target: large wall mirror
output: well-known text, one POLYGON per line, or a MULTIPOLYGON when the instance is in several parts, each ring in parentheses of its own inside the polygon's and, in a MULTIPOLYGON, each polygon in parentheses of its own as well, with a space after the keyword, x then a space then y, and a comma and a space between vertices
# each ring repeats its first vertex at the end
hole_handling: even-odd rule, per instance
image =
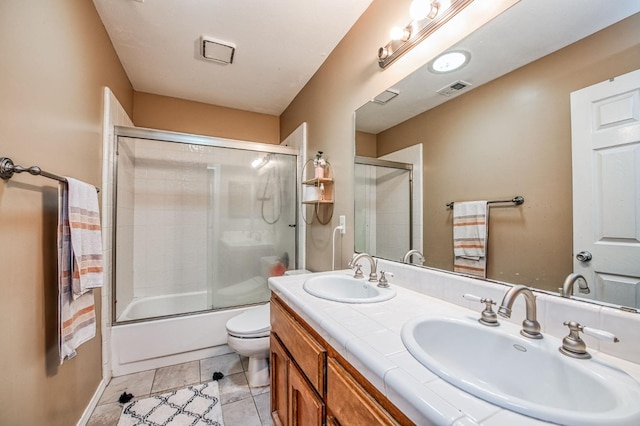
MULTIPOLYGON (((522 0, 448 50, 466 52, 470 62, 458 70, 439 74, 428 64, 388 89, 383 99, 367 103, 356 111, 356 164, 371 159, 387 158, 399 151, 420 147, 421 163, 420 221, 414 222, 422 236, 406 240, 419 242, 425 266, 451 271, 454 263, 452 235, 453 214, 447 203, 477 200, 508 200, 516 196, 524 196, 524 204, 500 203, 490 206, 486 263, 486 278, 498 281, 525 285, 556 293, 568 275, 589 263, 575 261, 580 248, 574 246, 574 188, 582 183, 572 181, 572 122, 571 93, 640 68, 640 3, 636 0, 522 0), (444 95, 436 92, 446 88, 444 95)), ((636 175, 623 185, 634 186, 626 203, 634 210, 625 212, 627 218, 636 223, 635 235, 613 238, 621 250, 636 249, 626 272, 616 280, 615 291, 609 291, 607 273, 597 275, 590 284, 592 294, 575 296, 627 307, 640 308, 640 174, 640 136, 626 143, 625 157, 636 175)), ((375 245, 367 245, 360 239, 375 232, 372 218, 393 215, 365 211, 355 216, 356 252, 368 247, 373 255, 399 261, 414 245, 403 243, 393 251, 376 254, 375 245)), ((365 180, 355 177, 355 197, 367 190, 361 186, 365 180)), ((638 121, 637 103, 629 119, 638 121)), ((594 213, 576 208, 576 215, 590 215, 594 213)), ((376 205, 386 205, 383 197, 376 205)), ((638 102, 636 93, 630 103, 638 102)))

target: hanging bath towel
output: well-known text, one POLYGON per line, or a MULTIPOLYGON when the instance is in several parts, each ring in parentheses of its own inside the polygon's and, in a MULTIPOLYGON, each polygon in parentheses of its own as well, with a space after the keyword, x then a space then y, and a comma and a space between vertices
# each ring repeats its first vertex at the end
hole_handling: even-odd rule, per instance
POLYGON ((471 202, 457 202, 454 204, 453 221, 454 272, 458 272, 482 277, 486 277, 486 253, 488 230, 488 207, 486 201, 475 201, 471 202))
POLYGON ((76 349, 83 343, 94 337, 96 333, 95 304, 93 291, 89 289, 80 294, 74 294, 74 287, 80 289, 80 274, 78 268, 73 268, 76 263, 73 251, 69 215, 69 191, 66 184, 60 182, 58 204, 59 208, 58 219, 57 247, 58 251, 58 314, 59 348, 60 363, 67 359, 73 358, 76 354, 76 349))
POLYGON ((74 297, 78 297, 93 288, 102 287, 103 279, 102 244, 97 192, 94 186, 71 178, 66 178, 68 183, 68 212, 72 252, 74 262, 72 266, 73 274, 73 291, 74 297))

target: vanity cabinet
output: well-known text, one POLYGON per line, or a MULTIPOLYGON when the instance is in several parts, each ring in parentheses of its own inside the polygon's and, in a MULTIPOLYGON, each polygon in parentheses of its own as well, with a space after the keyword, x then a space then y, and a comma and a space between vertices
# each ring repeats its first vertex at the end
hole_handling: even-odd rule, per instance
POLYGON ((296 425, 364 426, 375 425, 407 425, 414 424, 363 377, 311 327, 280 299, 275 295, 271 297, 271 353, 270 357, 271 379, 271 409, 273 421, 277 425, 289 426, 296 425))
POLYGON ((322 425, 325 414, 324 394, 325 390, 326 349, 300 325, 298 321, 276 300, 272 298, 270 311, 272 332, 271 337, 271 353, 270 358, 271 380, 271 405, 272 417, 276 425, 292 426, 297 425, 305 426, 322 425))

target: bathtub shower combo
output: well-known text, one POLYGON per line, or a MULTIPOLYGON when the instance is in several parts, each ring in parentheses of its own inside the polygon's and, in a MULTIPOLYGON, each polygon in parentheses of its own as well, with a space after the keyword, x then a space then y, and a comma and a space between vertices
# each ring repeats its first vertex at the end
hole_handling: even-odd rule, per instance
POLYGON ((296 268, 297 252, 297 188, 298 152, 295 148, 132 128, 118 127, 114 171, 114 272, 111 339, 113 375, 126 374, 155 365, 153 359, 184 353, 210 350, 226 343, 225 322, 248 308, 269 301, 268 278, 273 272, 296 268))

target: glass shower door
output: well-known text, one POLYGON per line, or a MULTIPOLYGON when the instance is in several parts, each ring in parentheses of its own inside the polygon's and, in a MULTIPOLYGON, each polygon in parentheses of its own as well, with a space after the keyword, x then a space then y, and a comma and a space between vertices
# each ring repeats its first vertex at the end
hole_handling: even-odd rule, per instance
POLYGON ((162 140, 119 137, 117 149, 115 227, 115 321, 127 321, 166 316, 265 302, 269 300, 268 277, 296 267, 296 155, 264 151, 264 145, 257 145, 262 151, 238 148, 240 144, 231 142, 231 147, 224 147, 225 140, 202 138, 215 146, 162 140))
POLYGON ((412 166, 408 164, 361 157, 357 157, 355 167, 355 218, 354 222, 355 234, 355 251, 368 253, 382 258, 401 261, 405 253, 412 248, 412 213, 412 166))

